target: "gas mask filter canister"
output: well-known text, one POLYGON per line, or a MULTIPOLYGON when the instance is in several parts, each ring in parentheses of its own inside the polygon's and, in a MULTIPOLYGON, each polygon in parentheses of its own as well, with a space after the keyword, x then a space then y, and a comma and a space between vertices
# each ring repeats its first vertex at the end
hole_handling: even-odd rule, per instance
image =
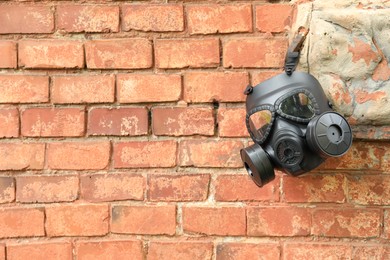
POLYGON ((320 84, 312 75, 302 72, 294 72, 300 54, 295 49, 300 48, 305 36, 299 35, 289 48, 286 58, 285 70, 286 72, 273 77, 261 83, 254 87, 248 86, 244 93, 247 97, 246 102, 246 126, 254 144, 241 150, 241 158, 248 173, 256 184, 261 187, 275 178, 274 168, 282 170, 292 175, 297 176, 310 171, 317 167, 329 157, 337 157, 346 153, 352 144, 352 134, 351 127, 343 116, 333 111, 320 84))

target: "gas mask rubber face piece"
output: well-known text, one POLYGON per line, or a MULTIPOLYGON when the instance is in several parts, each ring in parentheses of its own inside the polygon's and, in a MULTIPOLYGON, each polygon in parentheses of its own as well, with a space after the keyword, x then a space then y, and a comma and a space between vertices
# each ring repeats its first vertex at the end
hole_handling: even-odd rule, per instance
POLYGON ((337 157, 345 154, 352 144, 352 132, 350 126, 344 117, 333 111, 320 84, 312 75, 302 72, 295 72, 289 76, 283 73, 273 77, 253 87, 248 86, 245 92, 247 96, 246 103, 246 126, 254 144, 241 150, 241 158, 248 173, 256 184, 261 187, 275 178, 274 168, 280 169, 294 176, 300 175, 317 167, 329 157, 337 157))

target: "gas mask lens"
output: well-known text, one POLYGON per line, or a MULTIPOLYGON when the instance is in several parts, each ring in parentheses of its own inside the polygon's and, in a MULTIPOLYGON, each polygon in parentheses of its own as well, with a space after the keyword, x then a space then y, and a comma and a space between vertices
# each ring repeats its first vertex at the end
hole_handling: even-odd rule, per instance
POLYGON ((267 108, 263 109, 259 108, 259 109, 249 116, 249 130, 252 135, 257 142, 262 142, 267 136, 270 130, 273 116, 270 110, 266 109, 267 108))
POLYGON ((280 102, 280 106, 279 107, 281 115, 302 119, 308 119, 312 118, 315 114, 315 110, 313 106, 313 101, 307 94, 299 92, 301 93, 296 93, 286 98, 280 102))

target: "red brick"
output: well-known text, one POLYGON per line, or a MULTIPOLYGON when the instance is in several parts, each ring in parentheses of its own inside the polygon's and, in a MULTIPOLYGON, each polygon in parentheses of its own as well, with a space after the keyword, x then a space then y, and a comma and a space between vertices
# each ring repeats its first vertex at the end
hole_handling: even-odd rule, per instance
POLYGON ((265 5, 256 6, 256 27, 259 31, 264 32, 282 32, 287 30, 291 27, 293 11, 293 5, 281 4, 267 4, 265 5))
POLYGON ((21 111, 21 133, 23 136, 36 137, 43 137, 80 136, 84 135, 85 129, 84 130, 85 120, 85 113, 83 108, 29 108, 21 111))
POLYGON ((176 157, 177 145, 175 141, 166 140, 168 141, 138 141, 115 143, 114 146, 114 168, 137 168, 166 167, 174 167, 176 164, 176 157), (163 153, 160 151, 164 151, 163 153))
POLYGON ((217 115, 218 122, 218 126, 219 136, 224 137, 249 137, 245 122, 246 118, 246 108, 236 107, 231 108, 229 107, 220 107, 218 110, 218 117, 217 115))
POLYGON ((279 201, 279 177, 271 184, 265 186, 260 189, 252 180, 248 175, 241 175, 235 174, 233 175, 221 175, 217 177, 215 184, 215 199, 218 201, 279 201))
POLYGON ((45 203, 50 202, 54 202, 73 201, 77 199, 79 187, 79 181, 78 176, 72 175, 66 176, 21 176, 16 178, 17 191, 16 192, 16 199, 18 202, 31 203, 43 202, 45 203))
POLYGON ((40 208, 2 208, 0 211, 0 238, 23 237, 36 237, 45 235, 44 224, 44 210, 40 208))
POLYGON ((207 5, 196 5, 187 7, 188 27, 190 34, 205 34, 224 33, 247 32, 252 32, 252 8, 251 4, 227 5, 209 4, 207 5))
POLYGON ((386 210, 384 210, 384 217, 383 224, 384 228, 383 237, 387 239, 390 239, 390 210, 388 209, 386 210))
POLYGON ((142 242, 137 240, 106 240, 104 241, 77 241, 75 247, 75 252, 77 259, 90 260, 104 260, 108 259, 123 260, 130 259, 139 260, 143 260, 143 251, 142 242))
POLYGON ((305 208, 291 207, 278 207, 262 208, 255 207, 247 209, 247 234, 250 236, 305 236, 310 234, 311 224, 311 217, 310 210, 305 208))
POLYGON ((287 202, 329 202, 342 203, 346 201, 345 192, 346 187, 345 184, 344 176, 340 174, 338 175, 310 175, 310 174, 298 178, 285 175, 283 178, 283 182, 284 200, 287 202))
POLYGON ((84 175, 80 177, 80 197, 85 200, 95 202, 109 201, 130 200, 143 200, 146 187, 146 182, 145 178, 141 175, 137 174, 119 173, 113 174, 102 174, 84 175))
POLYGON ((84 68, 84 55, 83 44, 81 41, 63 40, 40 39, 38 40, 23 40, 19 41, 19 66, 27 68, 84 68))
POLYGON ((168 259, 172 260, 195 259, 212 259, 213 251, 213 244, 208 242, 199 242, 195 241, 187 242, 165 242, 163 241, 159 242, 151 241, 149 245, 148 252, 148 259, 153 260, 168 259))
POLYGON ((134 5, 127 5, 122 7, 122 29, 126 31, 134 30, 143 31, 154 31, 158 32, 177 31, 183 31, 184 27, 184 20, 183 7, 182 5, 172 4, 157 5, 153 4, 143 5, 136 4, 134 5))
POLYGON ((351 249, 350 245, 344 244, 337 244, 315 243, 289 243, 285 245, 284 250, 285 260, 291 260, 310 259, 314 260, 327 259, 351 259, 351 249))
POLYGON ((243 208, 224 207, 220 208, 192 207, 183 207, 183 226, 184 232, 189 233, 198 233, 208 235, 233 236, 240 236, 245 235, 246 229, 245 209, 243 208))
POLYGON ((356 175, 348 177, 348 196, 351 202, 359 204, 370 205, 386 205, 390 204, 390 176, 382 175, 377 175, 373 176, 367 175, 356 175))
POLYGON ((266 80, 281 73, 285 73, 282 71, 274 70, 272 71, 266 71, 252 72, 251 75, 251 83, 254 87, 255 86, 260 83, 261 83, 266 80))
POLYGON ((0 126, 1 124, 0 133, 0 138, 4 137, 8 138, 13 137, 18 137, 19 133, 19 112, 17 108, 0 108, 0 126))
POLYGON ((21 5, 2 5, 0 8, 0 24, 2 25, 0 29, 0 34, 23 33, 52 33, 54 30, 54 16, 50 6, 43 6, 21 5))
POLYGON ((218 140, 201 140, 189 140, 181 141, 179 149, 179 158, 181 166, 212 167, 218 167, 237 168, 243 166, 240 156, 240 151, 243 147, 242 141, 218 140))
POLYGON ((114 102, 115 88, 115 76, 111 75, 91 75, 83 76, 56 76, 52 77, 51 99, 55 103, 62 103, 69 104, 80 103, 109 103, 114 102))
POLYGON ((279 244, 273 243, 223 243, 217 245, 216 252, 216 260, 225 260, 232 259, 239 260, 256 259, 260 258, 261 259, 278 259, 281 253, 279 244))
MULTIPOLYGON (((0 203, 6 203, 11 202, 15 200, 15 182, 13 178, 11 177, 0 177, 0 203)), ((0 258, 1 260, 1 256, 0 258)))
POLYGON ((46 232, 48 237, 65 236, 98 236, 107 234, 108 232, 109 213, 107 205, 93 205, 89 204, 87 205, 63 205, 48 207, 46 209, 46 232))
POLYGON ((172 205, 167 206, 113 206, 112 211, 112 215, 111 232, 116 233, 157 235, 158 234, 174 235, 176 231, 176 208, 172 205))
POLYGON ((2 92, 2 95, 0 95, 0 103, 34 103, 47 102, 49 98, 49 78, 45 76, 38 76, 16 75, 0 75, 0 84, 2 92))
POLYGON ((207 200, 209 183, 210 179, 210 175, 206 174, 193 174, 189 175, 149 175, 149 199, 152 201, 202 201, 207 200))
POLYGON ((5 247, 6 249, 5 245, 0 245, 0 259, 2 260, 6 260, 6 254, 5 249, 6 251, 5 247))
POLYGON ((158 102, 177 101, 181 95, 181 76, 174 74, 119 74, 117 77, 118 97, 118 101, 122 103, 158 102))
POLYGON ((152 44, 148 39, 140 38, 134 38, 130 39, 115 39, 93 40, 86 42, 85 46, 87 67, 93 69, 112 69, 116 68, 121 69, 133 69, 150 68, 152 65, 152 44))
POLYGON ((357 141, 352 143, 352 147, 350 149, 346 154, 341 157, 333 157, 327 159, 317 170, 338 170, 342 169, 355 170, 360 170, 364 169, 373 170, 379 170, 381 167, 381 158, 384 154, 387 148, 378 144, 374 142, 362 142, 357 141))
POLYGON ((245 100, 245 96, 243 92, 249 82, 247 72, 189 72, 184 74, 184 95, 183 99, 187 102, 191 103, 196 102, 211 102, 215 101, 226 102, 241 102, 245 100))
POLYGON ((158 107, 152 109, 152 124, 153 134, 158 135, 169 135, 173 136, 192 135, 214 135, 214 110, 210 107, 158 107))
POLYGON ((89 111, 88 128, 88 135, 107 135, 130 136, 144 135, 148 134, 148 112, 147 108, 143 107, 131 108, 122 108, 124 107, 116 108, 111 107, 109 108, 94 108, 89 111))
POLYGON ((285 55, 287 48, 287 41, 284 39, 253 38, 252 38, 236 38, 227 41, 224 45, 223 50, 223 66, 227 68, 231 67, 236 68, 278 68, 283 66, 285 55))
POLYGON ((389 254, 390 250, 390 246, 387 246, 387 247, 383 244, 368 244, 365 241, 364 245, 357 245, 353 246, 352 258, 350 259, 359 259, 386 260, 390 259, 390 255, 389 254))
POLYGON ((16 68, 17 66, 17 53, 16 42, 12 41, 0 41, 0 68, 16 68))
POLYGON ((77 170, 92 170, 103 169, 107 167, 109 163, 110 155, 110 143, 103 141, 101 142, 68 142, 52 143, 48 144, 47 151, 47 164, 50 169, 77 170))
POLYGON ((208 67, 216 67, 220 64, 219 45, 219 39, 207 38, 209 39, 159 39, 155 41, 155 52, 156 66, 159 68, 184 68, 189 67, 193 68, 208 67))
POLYGON ((379 235, 381 222, 379 210, 371 209, 319 209, 314 211, 313 216, 313 225, 312 232, 314 235, 335 237, 378 237, 379 235))
POLYGON ((0 143, 0 170, 38 170, 43 168, 44 164, 45 144, 33 143, 0 143))
POLYGON ((55 260, 73 260, 72 251, 72 244, 69 242, 32 242, 34 243, 22 244, 11 244, 7 245, 7 259, 11 260, 24 259, 44 260, 48 259, 55 260))
POLYGON ((101 6, 93 5, 95 6, 87 5, 58 5, 57 8, 57 28, 69 32, 119 32, 119 7, 115 6, 101 6))

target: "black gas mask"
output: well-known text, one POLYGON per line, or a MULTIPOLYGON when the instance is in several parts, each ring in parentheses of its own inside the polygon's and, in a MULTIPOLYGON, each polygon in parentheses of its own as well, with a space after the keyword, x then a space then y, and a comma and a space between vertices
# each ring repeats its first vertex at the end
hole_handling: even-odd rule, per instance
MULTIPOLYGON (((286 72, 273 77, 253 87, 248 86, 244 93, 247 95, 246 102, 246 126, 254 144, 241 150, 241 158, 248 173, 256 184, 261 187, 275 178, 274 168, 282 170, 293 176, 297 176, 314 169, 329 157, 336 157, 345 154, 352 144, 352 131, 346 119, 338 113, 334 112, 320 84, 312 75, 302 72, 294 72, 299 56, 299 52, 292 50, 291 45, 286 58, 285 68, 286 72)), ((303 40, 296 38, 292 47, 297 48, 296 44, 302 44, 303 40)))

